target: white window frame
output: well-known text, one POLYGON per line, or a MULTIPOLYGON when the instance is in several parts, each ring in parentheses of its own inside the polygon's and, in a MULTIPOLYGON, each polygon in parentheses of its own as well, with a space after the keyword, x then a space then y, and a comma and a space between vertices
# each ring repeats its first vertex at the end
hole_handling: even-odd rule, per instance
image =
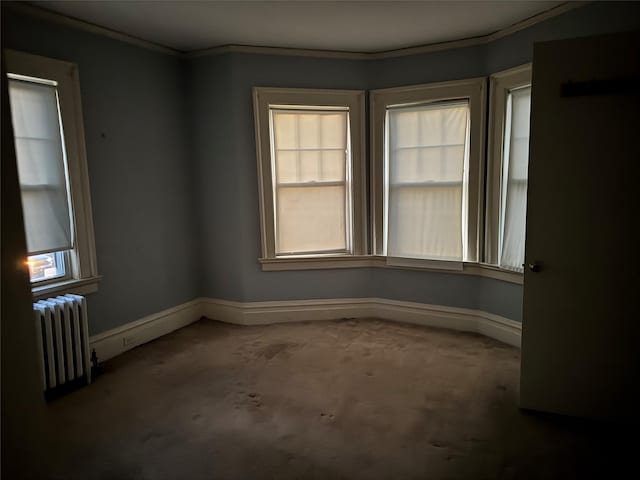
POLYGON ((393 105, 427 103, 451 100, 467 100, 469 104, 469 118, 470 122, 469 143, 468 184, 466 197, 468 222, 466 244, 467 258, 462 261, 394 258, 388 257, 387 264, 397 266, 462 271, 465 264, 479 261, 482 212, 482 200, 484 193, 484 167, 486 99, 486 79, 482 77, 455 81, 375 90, 370 92, 371 173, 371 203, 373 211, 373 254, 384 256, 385 178, 385 120, 387 107, 393 105))
POLYGON ((4 53, 8 73, 29 77, 56 81, 59 101, 60 115, 63 126, 73 218, 75 244, 65 257, 65 268, 70 270, 70 277, 44 282, 39 282, 32 285, 32 291, 34 299, 42 298, 61 293, 86 294, 96 292, 100 278, 98 274, 93 221, 82 112, 78 68, 76 64, 68 62, 6 49, 4 53))
MULTIPOLYGON (((529 63, 495 73, 490 76, 490 90, 489 133, 487 179, 486 210, 485 215, 484 262, 498 268, 501 219, 503 214, 502 209, 504 146, 507 99, 508 95, 511 90, 531 85, 532 81, 532 65, 529 63)), ((522 277, 522 273, 500 268, 500 269, 522 277)))
POLYGON ((265 270, 270 269, 268 265, 282 263, 291 266, 299 262, 303 264, 313 258, 317 268, 325 261, 331 264, 344 259, 357 261, 359 257, 366 254, 366 214, 364 146, 365 131, 364 118, 364 92, 359 90, 331 90, 254 87, 253 92, 254 112, 260 211, 262 256, 259 260, 265 270), (351 251, 347 253, 292 256, 276 256, 272 164, 270 129, 270 105, 298 107, 347 107, 349 111, 349 126, 351 137, 351 173, 352 211, 351 251))

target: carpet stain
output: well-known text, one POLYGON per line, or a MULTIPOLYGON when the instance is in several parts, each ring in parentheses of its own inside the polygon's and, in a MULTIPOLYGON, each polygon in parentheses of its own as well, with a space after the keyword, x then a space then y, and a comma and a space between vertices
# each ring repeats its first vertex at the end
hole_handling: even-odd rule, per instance
POLYGON ((268 360, 272 359, 278 355, 286 352, 290 349, 295 347, 297 344, 289 343, 281 343, 277 344, 269 345, 258 352, 258 356, 264 357, 268 360))
POLYGON ((151 440, 161 438, 163 437, 163 434, 161 433, 156 432, 152 432, 148 434, 142 439, 142 443, 145 443, 151 440))

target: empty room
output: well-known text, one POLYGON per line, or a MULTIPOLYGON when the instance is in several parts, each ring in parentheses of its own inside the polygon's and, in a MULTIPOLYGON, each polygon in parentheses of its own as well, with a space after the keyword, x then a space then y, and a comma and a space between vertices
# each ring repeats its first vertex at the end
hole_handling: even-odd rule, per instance
POLYGON ((639 286, 633 257, 639 243, 638 214, 640 70, 640 3, 632 2, 480 1, 54 1, 2 2, 2 314, 1 319, 2 477, 8 479, 495 479, 619 478, 634 464, 640 399, 640 323, 633 302, 639 286))

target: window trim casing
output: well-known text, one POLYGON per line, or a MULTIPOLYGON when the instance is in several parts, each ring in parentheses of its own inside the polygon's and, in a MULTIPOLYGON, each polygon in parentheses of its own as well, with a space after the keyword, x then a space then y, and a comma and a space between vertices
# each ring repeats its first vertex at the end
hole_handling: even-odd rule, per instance
POLYGON ((365 92, 360 90, 307 89, 288 88, 253 87, 253 95, 254 117, 260 216, 261 242, 261 259, 278 260, 284 258, 303 261, 310 258, 331 260, 337 257, 348 257, 366 254, 367 246, 366 181, 365 158, 365 92), (349 125, 351 134, 352 222, 352 254, 328 255, 308 255, 276 257, 275 248, 275 231, 272 186, 269 105, 314 106, 324 106, 349 107, 349 125))
MULTIPOLYGON (((489 114, 488 137, 486 197, 484 245, 483 261, 500 269, 498 255, 500 236, 501 206, 501 199, 503 184, 504 132, 506 117, 506 104, 507 96, 510 90, 532 84, 532 64, 528 63, 491 74, 490 79, 489 114)), ((512 272, 517 275, 522 275, 522 272, 512 272)))
POLYGON ((4 53, 8 73, 52 80, 56 80, 59 100, 60 115, 65 136, 64 141, 67 157, 68 176, 72 207, 75 244, 68 256, 72 275, 72 279, 66 278, 58 282, 31 285, 34 299, 43 298, 58 292, 86 294, 95 292, 99 281, 92 210, 80 90, 78 66, 71 62, 30 54, 5 48, 4 53))
POLYGON ((385 136, 384 127, 386 106, 391 105, 459 99, 468 99, 470 112, 469 167, 467 245, 468 258, 461 261, 451 261, 420 259, 412 259, 412 263, 419 264, 428 269, 432 262, 434 267, 448 269, 445 265, 450 265, 451 270, 460 270, 462 263, 477 262, 480 258, 481 246, 482 216, 484 192, 486 93, 487 82, 485 77, 373 90, 370 91, 370 140, 371 162, 371 187, 372 229, 373 233, 372 244, 372 255, 384 255, 384 140, 385 136))

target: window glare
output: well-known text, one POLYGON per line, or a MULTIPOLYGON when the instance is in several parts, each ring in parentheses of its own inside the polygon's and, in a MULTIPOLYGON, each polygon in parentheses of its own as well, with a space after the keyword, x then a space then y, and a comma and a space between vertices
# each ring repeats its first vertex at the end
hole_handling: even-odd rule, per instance
POLYGON ((66 270, 65 272, 64 252, 51 252, 47 253, 29 256, 27 260, 27 264, 29 269, 31 283, 44 281, 65 276, 66 270))

